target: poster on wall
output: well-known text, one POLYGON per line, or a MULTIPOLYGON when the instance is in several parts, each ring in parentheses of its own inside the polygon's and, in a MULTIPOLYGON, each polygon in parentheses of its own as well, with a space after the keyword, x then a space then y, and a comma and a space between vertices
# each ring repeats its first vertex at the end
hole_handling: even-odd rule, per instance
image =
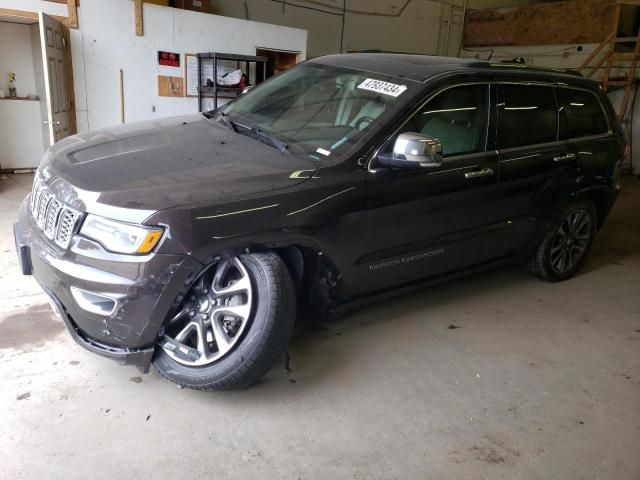
POLYGON ((197 56, 190 54, 185 54, 185 75, 186 97, 198 97, 198 65, 197 56))
POLYGON ((162 51, 158 51, 158 61, 159 65, 173 67, 180 67, 180 54, 178 53, 162 51))

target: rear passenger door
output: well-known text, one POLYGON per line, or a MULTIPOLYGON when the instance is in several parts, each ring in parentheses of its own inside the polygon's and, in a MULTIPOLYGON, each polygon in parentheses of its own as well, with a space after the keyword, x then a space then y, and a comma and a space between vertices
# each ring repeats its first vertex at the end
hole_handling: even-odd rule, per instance
POLYGON ((554 193, 565 184, 575 181, 577 173, 577 155, 573 143, 557 139, 559 121, 558 108, 553 85, 505 83, 498 86, 498 97, 496 143, 499 159, 499 187, 501 194, 499 201, 490 212, 486 238, 481 256, 482 260, 486 261, 521 253, 529 247, 529 243, 535 239, 535 233, 551 214, 554 193))

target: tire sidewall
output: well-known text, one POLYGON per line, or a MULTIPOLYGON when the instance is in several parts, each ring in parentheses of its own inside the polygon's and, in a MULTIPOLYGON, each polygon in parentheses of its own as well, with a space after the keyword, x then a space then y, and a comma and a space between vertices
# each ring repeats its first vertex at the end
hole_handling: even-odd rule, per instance
POLYGON ((588 257, 589 253, 594 241, 597 230, 597 213, 595 207, 591 201, 577 201, 570 204, 555 218, 538 251, 537 265, 545 278, 552 282, 557 282, 565 280, 573 276, 582 266, 588 257), (587 212, 591 221, 589 238, 583 254, 573 267, 565 272, 559 273, 555 271, 551 265, 550 254, 550 250, 555 236, 558 229, 569 215, 578 210, 583 210, 587 212))

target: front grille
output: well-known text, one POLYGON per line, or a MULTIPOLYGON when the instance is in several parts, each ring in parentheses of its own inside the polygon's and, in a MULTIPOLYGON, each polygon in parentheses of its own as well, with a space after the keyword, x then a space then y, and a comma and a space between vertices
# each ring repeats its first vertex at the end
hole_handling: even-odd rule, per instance
POLYGON ((39 176, 36 176, 34 181, 31 199, 31 209, 33 217, 39 229, 43 231, 44 235, 62 248, 68 248, 74 233, 81 217, 81 213, 58 201, 39 176))

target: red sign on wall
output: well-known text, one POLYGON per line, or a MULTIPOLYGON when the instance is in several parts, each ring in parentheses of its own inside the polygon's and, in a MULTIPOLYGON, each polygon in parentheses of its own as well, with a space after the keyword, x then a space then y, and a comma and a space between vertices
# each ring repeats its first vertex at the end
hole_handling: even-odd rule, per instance
POLYGON ((163 51, 158 51, 158 59, 159 65, 174 67, 180 67, 180 53, 167 52, 163 51))

